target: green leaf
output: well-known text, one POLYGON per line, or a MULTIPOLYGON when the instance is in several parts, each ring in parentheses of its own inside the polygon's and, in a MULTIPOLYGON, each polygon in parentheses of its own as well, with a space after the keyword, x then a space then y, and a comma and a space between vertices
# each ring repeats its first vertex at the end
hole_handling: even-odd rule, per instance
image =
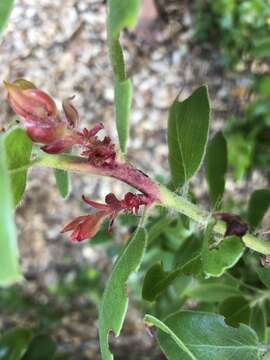
POLYGON ((23 360, 48 360, 53 359, 54 356, 57 348, 56 344, 49 336, 44 334, 45 335, 39 335, 33 338, 27 350, 22 359, 23 360))
POLYGON ((165 325, 166 324, 153 316, 152 315, 146 314, 144 318, 144 322, 148 325, 151 326, 155 326, 163 332, 169 335, 169 336, 177 346, 180 349, 188 356, 188 359, 196 360, 196 358, 188 348, 181 340, 169 327, 165 325))
POLYGON ((129 115, 131 106, 132 96, 132 83, 128 78, 127 80, 121 81, 115 80, 115 103, 116 123, 118 135, 120 146, 121 151, 125 154, 128 139, 129 125, 129 115))
POLYGON ((12 330, 4 334, 0 340, 0 360, 20 360, 23 355, 25 352, 30 342, 32 337, 32 333, 31 330, 22 328, 18 328, 13 330, 12 330))
POLYGON ((168 333, 159 330, 157 337, 162 350, 166 356, 168 360, 174 360, 178 359, 185 360, 207 360, 211 359, 220 360, 226 360, 230 359, 237 360, 258 360, 258 340, 255 332, 247 326, 242 324, 237 328, 230 327, 224 323, 224 318, 220 315, 208 313, 187 311, 181 311, 171 315, 165 320, 165 324, 179 341, 177 342, 168 333), (187 351, 178 344, 180 342, 189 350, 187 351))
POLYGON ((228 325, 236 327, 237 326, 241 323, 248 324, 249 324, 250 317, 251 311, 249 304, 249 302, 242 296, 235 296, 228 298, 221 303, 219 307, 219 313, 225 317, 225 321, 228 325))
POLYGON ((109 37, 114 39, 118 37, 121 30, 125 28, 131 28, 135 27, 140 7, 140 0, 129 0, 128 2, 121 0, 108 0, 108 9, 107 28, 109 37))
POLYGON ((10 183, 10 179, 8 173, 6 154, 3 135, 0 138, 0 197, 0 254, 0 286, 4 286, 9 285, 21 280, 22 278, 19 268, 17 242, 15 225, 13 220, 12 201, 12 196, 10 183))
POLYGON ((70 176, 68 172, 63 170, 58 169, 54 169, 54 173, 57 185, 57 186, 62 197, 65 199, 69 196, 71 189, 70 176))
POLYGON ((171 217, 164 216, 155 221, 155 223, 151 224, 150 228, 148 230, 148 245, 150 244, 161 236, 162 233, 167 230, 169 226, 172 221, 171 217))
POLYGON ((168 136, 169 158, 169 163, 173 182, 176 188, 185 184, 198 170, 202 162, 204 156, 208 137, 210 111, 208 93, 206 86, 202 86, 195 91, 189 98, 182 102, 175 100, 170 109, 168 124, 168 136))
POLYGON ((124 59, 123 52, 119 40, 120 32, 125 28, 131 28, 135 26, 140 6, 140 0, 130 0, 127 2, 120 0, 108 0, 107 4, 108 8, 107 25, 107 29, 109 53, 114 75, 115 85, 114 83, 115 101, 115 112, 117 129, 121 152, 125 153, 128 139, 129 123, 129 115, 131 106, 132 90, 132 85, 130 80, 126 78, 124 59))
POLYGON ((266 287, 270 288, 270 268, 258 267, 256 269, 257 274, 259 277, 261 281, 266 287))
POLYGON ((256 332, 258 336, 259 340, 264 342, 266 339, 266 328, 267 324, 266 319, 266 315, 263 307, 257 305, 252 308, 252 310, 250 320, 250 325, 256 332))
POLYGON ((222 132, 218 132, 213 139, 209 145, 207 150, 205 162, 206 172, 206 177, 208 184, 210 194, 210 198, 213 206, 216 207, 219 203, 222 197, 224 191, 225 185, 225 176, 227 169, 227 144, 222 132))
POLYGON ((209 303, 214 302, 220 302, 234 295, 241 295, 241 292, 236 288, 230 285, 219 282, 211 283, 203 282, 205 283, 200 283, 192 288, 188 289, 185 293, 188 297, 209 303))
POLYGON ((23 129, 17 127, 13 129, 6 133, 4 138, 6 153, 8 170, 10 170, 11 185, 13 196, 13 201, 15 207, 21 200, 25 191, 26 185, 28 167, 26 166, 30 164, 31 153, 32 151, 32 142, 23 129))
POLYGON ((248 220, 250 225, 255 228, 259 225, 268 209, 270 205, 270 190, 268 189, 260 189, 253 192, 250 198, 248 208, 248 220))
POLYGON ((228 269, 234 266, 238 261, 241 257, 244 251, 245 247, 240 238, 236 236, 225 237, 217 247, 209 251, 209 240, 210 234, 206 233, 204 239, 204 244, 202 253, 203 265, 203 270, 207 276, 219 277, 228 269))
POLYGON ((127 244, 122 250, 115 263, 105 289, 100 307, 99 324, 99 331, 101 352, 103 360, 109 360, 113 358, 108 346, 108 332, 113 331, 116 336, 119 336, 127 309, 128 303, 128 298, 126 288, 126 283, 131 273, 135 271, 140 265, 144 252, 146 244, 146 234, 144 229, 138 228, 127 244))
POLYGON ((255 42, 255 46, 253 50, 253 55, 258 58, 268 58, 270 54, 270 40, 268 36, 267 38, 263 38, 255 42))
POLYGON ((5 0, 0 2, 0 33, 3 31, 6 25, 8 19, 10 15, 14 2, 14 0, 5 0))
POLYGON ((233 172, 234 180, 238 181, 244 176, 248 168, 250 167, 252 158, 252 154, 254 146, 253 140, 244 136, 243 134, 239 133, 234 133, 227 136, 228 152, 228 164, 233 168, 233 172))
POLYGON ((142 291, 142 295, 145 300, 151 301, 155 301, 158 296, 170 285, 172 284, 175 279, 182 275, 192 275, 196 276, 200 274, 201 270, 201 262, 199 256, 198 256, 188 261, 186 264, 179 267, 172 271, 164 271, 161 264, 155 264, 150 268, 146 274, 144 279, 142 291))

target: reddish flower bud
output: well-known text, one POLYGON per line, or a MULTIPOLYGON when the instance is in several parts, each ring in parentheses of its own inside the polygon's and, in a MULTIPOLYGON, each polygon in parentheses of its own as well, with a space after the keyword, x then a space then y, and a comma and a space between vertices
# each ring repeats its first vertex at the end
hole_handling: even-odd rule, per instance
POLYGON ((28 81, 23 79, 19 79, 12 83, 4 81, 4 85, 8 93, 8 98, 11 106, 16 113, 21 116, 28 120, 36 121, 42 119, 42 118, 55 117, 57 116, 57 109, 56 105, 54 101, 51 97, 41 90, 36 88, 35 85, 28 81))
POLYGON ((96 214, 90 215, 81 216, 77 218, 67 225, 64 228, 61 232, 62 233, 70 231, 73 231, 70 237, 71 241, 78 241, 78 242, 94 237, 99 229, 103 221, 107 215, 107 213, 103 211, 98 211, 96 214))
POLYGON ((125 196, 123 200, 118 200, 115 195, 111 193, 106 196, 105 199, 106 204, 102 204, 94 201, 88 198, 83 195, 82 200, 92 207, 98 210, 95 214, 91 215, 80 216, 74 220, 64 227, 62 233, 74 230, 69 238, 73 241, 81 241, 93 237, 97 232, 100 226, 105 218, 109 218, 109 223, 108 232, 111 233, 113 223, 116 217, 121 211, 133 213, 133 212, 137 213, 140 205, 147 205, 151 200, 144 195, 138 194, 133 194, 129 192, 125 196))
POLYGON ((23 79, 19 79, 12 83, 4 82, 6 88, 8 93, 8 99, 11 106, 16 113, 24 118, 24 126, 30 138, 35 142, 45 144, 50 144, 63 136, 66 127, 65 123, 60 122, 56 105, 54 101, 51 97, 41 90, 36 88, 35 85, 28 81, 23 79))

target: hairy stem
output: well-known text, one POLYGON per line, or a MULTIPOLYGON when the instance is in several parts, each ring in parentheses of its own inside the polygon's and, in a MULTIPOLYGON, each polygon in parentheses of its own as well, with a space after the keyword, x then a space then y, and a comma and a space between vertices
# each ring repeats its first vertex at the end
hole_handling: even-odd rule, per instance
MULTIPOLYGON (((184 198, 175 194, 168 189, 160 185, 160 198, 162 206, 175 210, 187 216, 193 220, 205 226, 212 219, 212 215, 184 198)), ((251 249, 263 254, 268 255, 270 254, 270 242, 261 239, 250 234, 246 234, 241 238, 245 245, 251 249)), ((215 225, 213 229, 215 232, 221 235, 224 235, 226 231, 226 225, 224 221, 218 220, 215 225)))
MULTIPOLYGON (((126 183, 150 197, 157 204, 162 206, 179 212, 187 216, 191 219, 204 226, 212 219, 212 214, 200 208, 183 197, 174 193, 167 188, 156 183, 143 173, 131 165, 130 164, 118 162, 113 168, 94 167, 85 158, 69 155, 44 155, 36 162, 42 166, 76 172, 83 172, 91 175, 112 177, 117 179, 126 183)), ((261 239, 250 234, 247 234, 241 238, 245 245, 251 249, 265 255, 270 255, 270 242, 261 239)), ((226 231, 226 223, 218 219, 214 227, 214 231, 220 235, 224 235, 226 231)))

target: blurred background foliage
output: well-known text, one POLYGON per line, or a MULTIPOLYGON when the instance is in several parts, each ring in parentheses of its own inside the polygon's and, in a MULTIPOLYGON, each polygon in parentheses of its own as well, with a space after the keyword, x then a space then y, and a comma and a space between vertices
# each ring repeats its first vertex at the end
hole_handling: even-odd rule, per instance
MULTIPOLYGON (((239 110, 224 120, 225 128, 224 132, 228 143, 229 176, 227 181, 232 191, 231 183, 245 181, 251 177, 253 173, 259 171, 269 184, 270 148, 270 79, 269 65, 270 47, 270 2, 265 0, 196 0, 184 3, 191 15, 191 22, 188 26, 193 36, 186 43, 187 52, 196 47, 203 49, 217 51, 217 61, 221 70, 220 79, 227 73, 241 75, 241 80, 232 95, 237 99, 239 110)), ((57 269, 59 276, 50 286, 35 284, 36 274, 28 274, 25 279, 30 285, 26 290, 23 284, 0 290, 1 321, 0 360, 33 359, 97 359, 96 342, 92 343, 88 339, 97 339, 96 320, 99 303, 111 263, 126 240, 136 227, 138 220, 136 216, 122 216, 114 233, 114 238, 107 235, 106 226, 90 241, 90 246, 101 251, 105 251, 108 263, 103 271, 85 261, 79 266, 57 269), (77 339, 70 347, 66 339, 68 333, 77 339), (93 329, 89 331, 89 318, 93 323, 93 329), (35 352, 37 348, 44 349, 43 353, 35 352), (82 326, 78 332, 75 328, 82 326)), ((150 302, 141 298, 143 284, 145 273, 157 263, 161 264, 160 275, 168 274, 194 258, 202 246, 202 231, 185 217, 158 210, 149 218, 147 226, 149 231, 148 248, 139 272, 132 276, 129 283, 134 294, 130 319, 125 326, 124 334, 144 331, 142 324, 134 325, 133 320, 139 317, 142 310, 161 318, 181 308, 197 309, 219 313, 226 317, 228 308, 235 307, 236 314, 225 320, 234 326, 241 322, 249 324, 256 330, 262 341, 270 342, 270 270, 262 271, 259 265, 261 260, 258 255, 248 252, 244 255, 234 268, 217 279, 195 279, 187 274, 176 277, 164 284, 160 291, 146 294, 146 298, 152 297, 158 301, 150 302), (254 317, 260 321, 254 321, 254 317)), ((235 211, 250 222, 250 205, 247 200, 251 198, 251 190, 248 184, 242 195, 228 192, 222 203, 222 210, 235 211)), ((134 353, 130 359, 163 359, 152 340, 140 339, 135 344, 134 353), (139 345, 140 341, 146 341, 142 353, 139 345)), ((198 182, 193 184, 190 196, 195 200, 200 201, 210 207, 209 196, 204 193, 197 196, 202 180, 201 174, 198 182)), ((120 349, 115 359, 126 359, 125 349, 132 346, 134 339, 127 336, 127 344, 121 344, 112 339, 112 346, 120 349)), ((174 13, 180 11, 180 1, 169 1, 174 13)), ((166 7, 166 2, 159 1, 158 6, 170 17, 170 13, 166 7)), ((263 230, 269 231, 269 217, 264 217, 263 230)), ((160 182, 165 178, 164 174, 158 174, 160 182)), ((261 217, 255 227, 257 229, 262 219, 261 217)), ((262 195, 268 197, 268 189, 262 195)), ((269 206, 269 199, 266 205, 266 211, 269 206)))

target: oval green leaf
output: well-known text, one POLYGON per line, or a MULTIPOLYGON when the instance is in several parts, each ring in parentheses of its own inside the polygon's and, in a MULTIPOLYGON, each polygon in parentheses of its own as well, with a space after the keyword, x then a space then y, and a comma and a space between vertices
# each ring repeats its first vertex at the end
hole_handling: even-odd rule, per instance
POLYGON ((7 132, 4 137, 8 169, 10 174, 11 181, 11 185, 13 196, 13 201, 15 207, 21 200, 25 191, 26 185, 28 166, 30 166, 30 162, 32 149, 32 142, 23 129, 16 127, 7 132))
POLYGON ((169 163, 173 182, 176 188, 177 187, 184 185, 198 170, 202 162, 205 153, 208 136, 209 126, 210 110, 207 86, 202 86, 195 91, 189 98, 182 102, 176 100, 173 104, 170 109, 168 124, 168 136, 169 158, 169 163))
POLYGON ((248 220, 250 225, 254 228, 256 228, 261 222, 270 205, 270 189, 260 189, 253 192, 250 198, 248 208, 248 220))
POLYGON ((63 199, 67 199, 70 193, 71 189, 70 174, 66 171, 58 169, 54 169, 54 173, 56 181, 57 186, 60 193, 63 199))

